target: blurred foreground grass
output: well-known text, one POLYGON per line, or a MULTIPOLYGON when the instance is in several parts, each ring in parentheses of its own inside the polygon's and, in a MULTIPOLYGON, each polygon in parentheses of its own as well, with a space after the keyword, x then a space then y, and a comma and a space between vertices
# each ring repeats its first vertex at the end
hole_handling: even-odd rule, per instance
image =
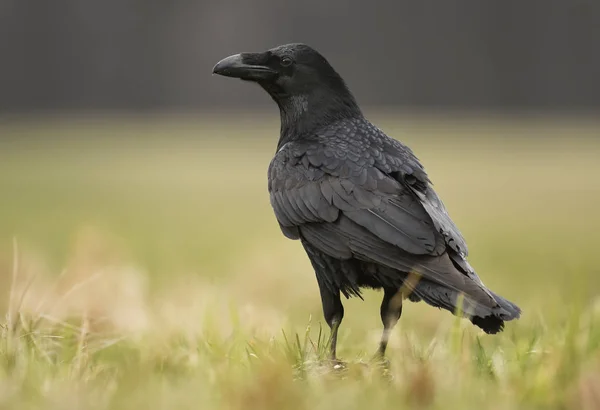
POLYGON ((1 408, 209 408, 301 409, 418 407, 474 409, 551 408, 600 409, 600 285, 597 248, 600 244, 600 123, 558 120, 399 118, 388 114, 372 118, 388 133, 410 145, 425 164, 442 198, 469 243, 472 263, 488 286, 522 306, 525 315, 498 336, 485 336, 468 324, 422 304, 408 304, 389 346, 390 368, 386 373, 369 361, 381 332, 378 308, 381 295, 366 291, 366 301, 347 300, 338 354, 350 362, 346 371, 333 372, 321 361, 328 328, 319 336, 322 321, 319 294, 310 266, 299 244, 280 235, 268 201, 265 173, 276 143, 278 127, 274 117, 246 116, 236 121, 224 117, 188 118, 145 118, 14 120, 0 122, 0 274, 3 308, 7 315, 0 346, 0 404, 1 408))

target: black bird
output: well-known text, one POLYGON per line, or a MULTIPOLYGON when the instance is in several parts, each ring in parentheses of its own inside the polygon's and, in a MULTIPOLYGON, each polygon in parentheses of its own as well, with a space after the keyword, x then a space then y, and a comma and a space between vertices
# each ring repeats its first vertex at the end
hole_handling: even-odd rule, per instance
POLYGON ((365 118, 344 81, 323 56, 306 44, 287 44, 259 53, 243 53, 225 58, 214 67, 213 73, 258 83, 271 97, 280 108, 281 130, 275 155, 268 169, 268 187, 271 203, 283 234, 290 239, 300 240, 314 268, 320 290, 325 320, 331 328, 331 359, 336 360, 337 333, 344 314, 340 293, 347 298, 361 295, 361 287, 383 289, 384 294, 380 312, 384 329, 378 352, 384 355, 390 332, 401 316, 403 299, 421 301, 466 317, 487 333, 493 334, 502 330, 506 321, 519 318, 521 310, 516 305, 487 289, 466 259, 468 253, 466 243, 435 192, 422 164, 408 147, 389 137, 365 118))

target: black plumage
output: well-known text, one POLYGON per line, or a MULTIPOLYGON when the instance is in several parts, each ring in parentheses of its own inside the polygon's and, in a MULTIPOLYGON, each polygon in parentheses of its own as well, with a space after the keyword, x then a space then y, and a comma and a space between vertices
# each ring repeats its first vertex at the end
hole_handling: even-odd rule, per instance
POLYGON ((335 359, 337 330, 343 317, 343 307, 340 296, 360 296, 361 288, 367 287, 385 290, 380 313, 385 329, 379 352, 384 353, 390 331, 400 317, 403 298, 419 301, 456 313, 459 301, 461 305, 460 313, 488 333, 501 332, 505 321, 519 318, 520 308, 486 288, 466 259, 468 253, 467 244, 435 192, 424 168, 412 151, 400 142, 389 137, 365 118, 343 80, 320 54, 304 44, 289 44, 260 53, 244 53, 226 58, 215 66, 214 73, 256 82, 264 88, 279 106, 281 115, 281 131, 276 153, 268 169, 268 187, 272 206, 282 231, 288 238, 300 240, 314 268, 321 293, 325 318, 332 329, 332 355, 335 359))

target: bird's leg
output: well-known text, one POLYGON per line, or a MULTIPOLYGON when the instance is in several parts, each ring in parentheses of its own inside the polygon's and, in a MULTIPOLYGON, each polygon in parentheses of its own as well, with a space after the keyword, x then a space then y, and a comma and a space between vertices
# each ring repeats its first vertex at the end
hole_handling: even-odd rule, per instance
POLYGON ((392 288, 384 288, 384 296, 380 310, 381 318, 384 328, 377 355, 382 358, 385 354, 391 331, 399 320, 402 312, 402 294, 399 290, 392 288))
POLYGON ((319 280, 319 286, 321 295, 324 317, 331 330, 330 355, 330 359, 335 362, 337 362, 337 358, 336 353, 338 330, 344 315, 344 309, 340 297, 339 291, 334 292, 319 280))
POLYGON ((334 362, 338 362, 337 355, 336 356, 337 341, 338 331, 341 321, 335 320, 333 320, 333 322, 329 324, 331 329, 330 355, 330 359, 334 362))

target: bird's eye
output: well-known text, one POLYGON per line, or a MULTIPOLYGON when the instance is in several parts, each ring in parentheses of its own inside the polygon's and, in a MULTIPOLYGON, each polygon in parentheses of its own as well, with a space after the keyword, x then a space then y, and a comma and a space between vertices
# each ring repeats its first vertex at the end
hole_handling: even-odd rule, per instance
POLYGON ((281 60, 281 64, 283 67, 287 67, 291 65, 293 62, 291 58, 287 57, 283 57, 281 60))

